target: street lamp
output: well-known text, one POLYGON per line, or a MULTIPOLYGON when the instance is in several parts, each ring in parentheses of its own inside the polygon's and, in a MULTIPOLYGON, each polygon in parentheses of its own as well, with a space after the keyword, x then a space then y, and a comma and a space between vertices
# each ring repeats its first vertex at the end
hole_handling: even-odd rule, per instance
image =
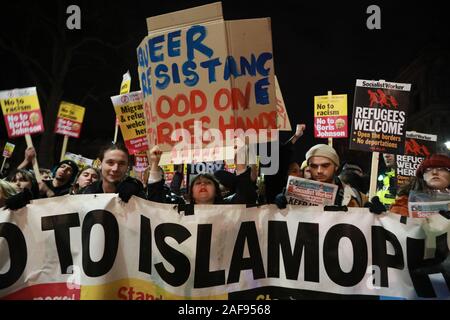
POLYGON ((448 142, 445 142, 445 145, 449 151, 450 149, 450 141, 446 141, 448 142))

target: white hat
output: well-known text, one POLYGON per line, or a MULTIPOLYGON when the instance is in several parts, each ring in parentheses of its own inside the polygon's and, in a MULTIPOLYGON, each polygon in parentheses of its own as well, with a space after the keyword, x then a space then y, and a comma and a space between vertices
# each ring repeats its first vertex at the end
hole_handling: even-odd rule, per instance
POLYGON ((339 166, 340 160, 339 162, 339 157, 336 152, 335 149, 325 144, 318 144, 310 148, 306 154, 306 160, 309 166, 309 159, 316 156, 325 157, 331 160, 337 166, 339 166))

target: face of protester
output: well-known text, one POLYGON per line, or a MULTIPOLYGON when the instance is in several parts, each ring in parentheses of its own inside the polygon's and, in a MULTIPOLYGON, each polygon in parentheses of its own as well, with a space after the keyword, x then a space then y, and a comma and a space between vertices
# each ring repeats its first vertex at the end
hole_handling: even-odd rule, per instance
POLYGON ((303 171, 303 177, 306 179, 310 179, 312 178, 311 171, 308 165, 303 171))
POLYGON ((26 188, 30 190, 31 190, 32 186, 32 182, 27 180, 21 173, 17 173, 14 178, 11 182, 14 186, 17 192, 21 192, 26 188))
POLYGON ((90 168, 85 170, 80 174, 80 175, 77 180, 77 183, 81 189, 99 180, 99 177, 97 173, 94 169, 90 168))
POLYGON ((63 163, 57 170, 55 174, 55 179, 58 180, 64 184, 68 182, 72 176, 73 172, 73 171, 72 167, 68 164, 67 163, 63 163))
POLYGON ((329 158, 318 156, 314 156, 309 159, 309 167, 311 172, 312 180, 328 183, 333 183, 334 178, 337 167, 329 158))
POLYGON ((394 168, 396 164, 395 155, 393 154, 389 154, 383 153, 383 158, 385 163, 388 168, 394 168))
POLYGON ((442 190, 449 187, 450 183, 450 173, 449 168, 448 168, 442 167, 444 168, 428 168, 424 170, 424 172, 423 177, 426 183, 429 188, 438 190, 442 190))
POLYGON ((50 172, 44 172, 40 174, 42 175, 41 176, 43 180, 52 180, 52 177, 50 172))
POLYGON ((196 204, 213 204, 214 202, 216 192, 214 182, 209 179, 203 177, 199 177, 194 183, 192 190, 192 196, 195 201, 196 204))
POLYGON ((300 166, 295 162, 294 162, 290 164, 288 170, 288 176, 302 177, 302 173, 300 169, 300 166))
POLYGON ((109 150, 105 152, 103 160, 101 166, 101 171, 102 177, 106 182, 115 184, 121 182, 125 176, 128 168, 128 156, 124 151, 120 150, 109 150))

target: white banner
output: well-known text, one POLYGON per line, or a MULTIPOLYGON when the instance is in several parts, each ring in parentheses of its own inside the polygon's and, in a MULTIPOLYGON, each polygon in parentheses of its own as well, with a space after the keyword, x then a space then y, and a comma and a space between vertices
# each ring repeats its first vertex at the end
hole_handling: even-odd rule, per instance
POLYGON ((374 215, 364 209, 350 208, 348 212, 324 212, 322 207, 289 206, 284 211, 271 206, 250 209, 237 205, 214 205, 196 206, 194 215, 179 214, 173 206, 155 203, 133 197, 126 205, 113 194, 68 196, 38 200, 16 212, 0 211, 0 298, 5 299, 274 299, 335 298, 339 295, 370 298, 449 298, 449 271, 438 265, 448 254, 450 223, 439 214, 429 219, 409 219, 401 224, 399 216, 394 214, 374 215))

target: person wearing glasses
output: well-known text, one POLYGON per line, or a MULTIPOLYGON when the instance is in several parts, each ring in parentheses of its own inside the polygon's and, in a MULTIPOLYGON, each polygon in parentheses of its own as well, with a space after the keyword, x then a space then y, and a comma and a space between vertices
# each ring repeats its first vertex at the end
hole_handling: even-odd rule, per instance
MULTIPOLYGON (((405 216, 408 216, 408 203, 410 200, 410 194, 414 191, 415 194, 431 195, 442 194, 448 194, 450 191, 450 157, 443 154, 435 154, 430 157, 422 161, 416 172, 416 176, 406 185, 399 190, 396 200, 391 206, 389 211, 405 216)), ((423 199, 416 199, 416 201, 425 200, 423 199)))

